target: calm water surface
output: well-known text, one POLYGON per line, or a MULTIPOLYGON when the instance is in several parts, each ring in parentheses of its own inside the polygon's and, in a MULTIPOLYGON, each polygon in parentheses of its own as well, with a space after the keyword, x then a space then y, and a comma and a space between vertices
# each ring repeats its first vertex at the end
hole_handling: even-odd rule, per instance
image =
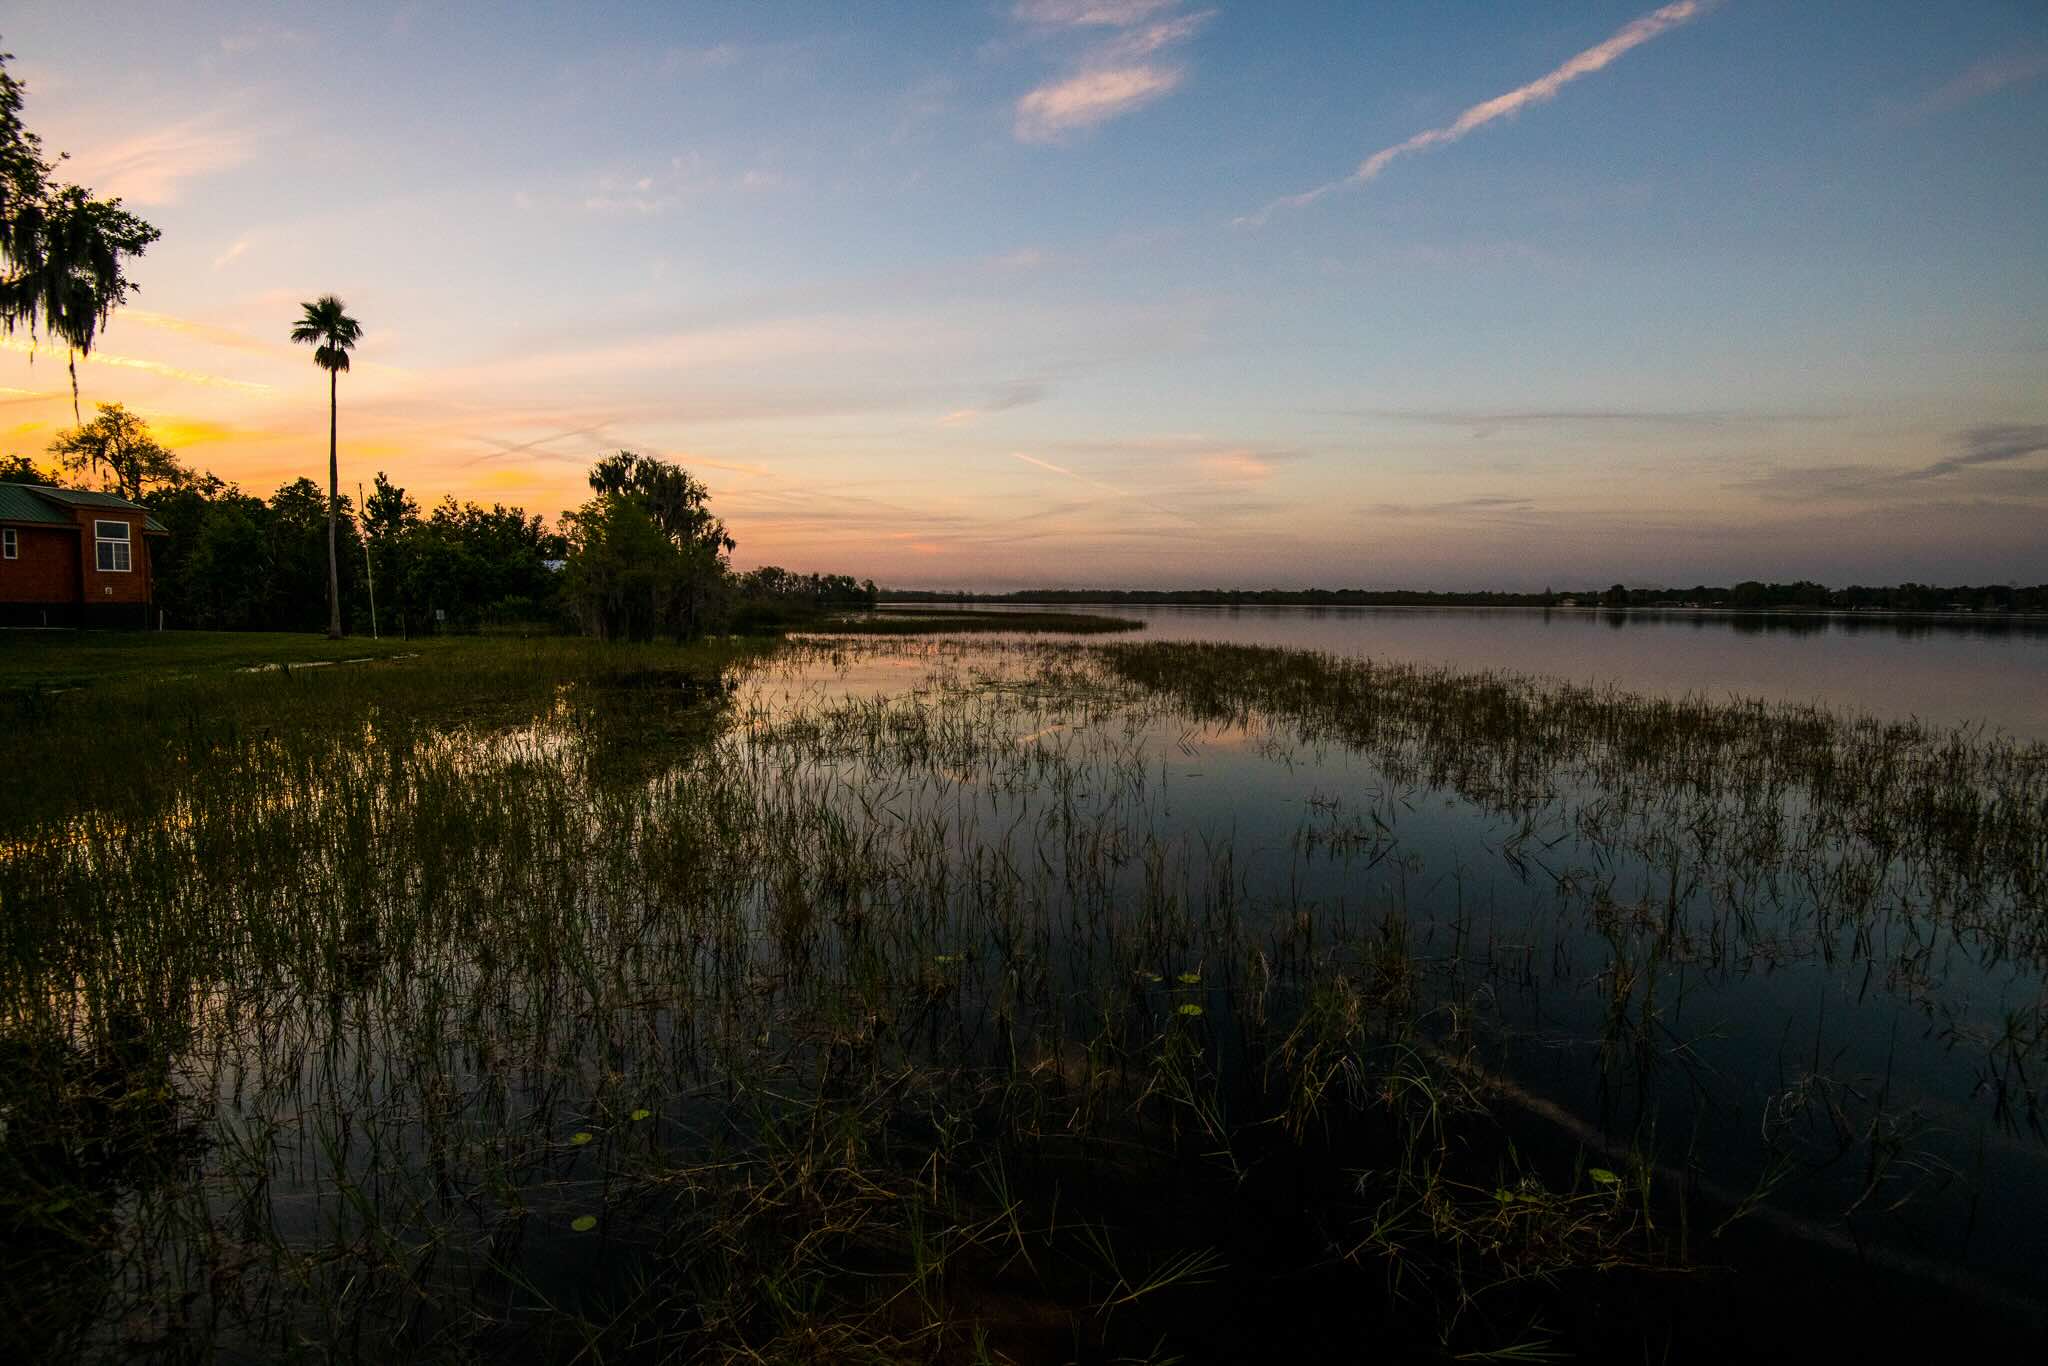
POLYGON ((2048 739, 2048 621, 2003 622, 1989 618, 1911 618, 1845 614, 1798 616, 1706 612, 1622 613, 1588 610, 1386 608, 1061 606, 1061 610, 1141 619, 1148 639, 1199 640, 1288 647, 1484 670, 1506 669, 1672 697, 1692 693, 1831 705, 1896 718, 1917 717, 1944 725, 1979 724, 2029 739, 2048 739))
MULTIPOLYGON (((1874 822, 1805 820, 1858 793, 1815 790, 1808 771, 1760 785, 1776 751, 1726 746, 1737 777, 1681 778, 1589 729, 1558 739, 1516 731, 1518 786, 1503 785, 1487 733, 1399 717, 1353 742, 1254 705, 1220 719, 1120 674, 1087 640, 972 638, 800 642, 743 670, 706 732, 595 724, 638 694, 563 691, 551 709, 509 732, 459 724, 401 751, 372 731, 323 757, 342 778, 277 801, 268 782, 235 801, 165 799, 87 835, 22 843, 0 867, 28 895, 183 941, 188 926, 243 925, 253 896, 293 910, 253 935, 194 944, 179 961, 199 1002, 157 1102, 201 1141, 163 1183, 208 1238, 140 1221, 129 1234, 188 1255, 243 1227, 347 1275, 368 1209, 411 1245, 444 1247, 434 1294, 494 1293, 500 1260, 559 1302, 596 1301, 660 1239, 668 1205, 611 1193, 647 1152, 693 1153, 736 1077, 783 1077, 799 1034, 853 999, 842 944, 893 956, 874 980, 917 992, 942 972, 960 1027, 901 1036, 945 1065, 984 1065, 988 1020, 1014 1006, 1025 1036, 1088 1040, 1102 1012, 1166 1020, 1193 1003, 1225 1069, 1261 962, 1308 964, 1324 978, 1371 983, 1377 944, 1397 947, 1422 1046, 1473 1058, 1501 1083, 1486 1092, 1546 1189, 1570 1189, 1582 1167, 1647 1157, 1657 1191, 1701 1190, 1701 1212, 1759 1197, 1765 1217, 1805 1241, 1856 1248, 1984 1295, 2048 1303, 2048 963, 2033 824, 1995 861, 1874 822), (777 927, 813 901, 861 913, 823 918, 797 960, 777 927), (1104 946, 1147 922, 1146 980, 1104 946), (355 915, 374 928, 358 938, 318 931, 355 915), (586 1213, 617 1243, 569 1238, 586 1213), (279 850, 253 865, 212 851, 279 850)), ((1139 609, 1150 638, 1234 641, 1605 682, 1643 693, 1759 696, 2048 737, 2048 633, 1841 621, 1484 611, 1139 609)), ((36 944, 34 997, 73 990, 62 953, 36 944)), ((2006 812, 2043 790, 2006 768, 2006 812)), ((1693 1228, 1692 1256, 1713 1263, 1712 1228, 1693 1228)))
MULTIPOLYGON (((1599 825, 1615 794, 1566 765, 1536 807, 1508 810, 1482 793, 1421 778, 1389 754, 1301 738, 1286 719, 1258 714, 1223 723, 1148 704, 1095 712, 1051 700, 1005 718, 1020 748, 1050 749, 1080 772, 1081 809, 1050 818, 1051 792, 964 783, 923 818, 976 810, 957 838, 967 848, 1022 830, 1029 854, 1059 871, 1076 828, 1110 833, 1094 843, 1169 849, 1171 889, 1188 903, 1242 906, 1250 926, 1401 917, 1442 1009, 1477 1017, 1501 1074, 1599 1149, 1641 1148, 1730 1204, 1754 1192, 1804 1238, 1857 1245, 2047 1295, 2040 1230, 2048 1225, 2048 1145, 2036 1053, 2048 1020, 2048 981, 2034 956, 1988 926, 2037 914, 2007 891, 1973 895, 1944 870, 1906 856, 1871 864, 1875 892, 1852 917, 1814 889, 1851 851, 1832 846, 1748 865, 1680 829, 1659 830, 1658 795, 1627 829, 1599 825)), ((1821 629, 1803 634, 1745 633, 1720 620, 1608 622, 1590 614, 1146 611, 1150 635, 1279 644, 1488 667, 1518 668, 1684 693, 1682 657, 1720 668, 1721 690, 1930 715, 1932 708, 1883 706, 1899 689, 1850 667, 1853 660, 1890 660, 1893 679, 1995 679, 2009 732, 2042 715, 2021 674, 2048 661, 2041 637, 1821 629)), ((938 711, 986 706, 986 690, 1031 672, 1028 641, 1020 651, 925 643, 814 661, 783 680, 796 693, 905 699, 938 711)), ((1746 804, 1732 823, 1797 822, 1809 794, 1794 792, 1768 812, 1746 804)), ((1118 869, 1120 895, 1138 905, 1157 876, 1133 863, 1118 869)), ((853 762, 842 776, 849 792, 875 785, 884 775, 853 762)), ((1701 814, 1680 800, 1665 809, 1674 828, 1701 814)))

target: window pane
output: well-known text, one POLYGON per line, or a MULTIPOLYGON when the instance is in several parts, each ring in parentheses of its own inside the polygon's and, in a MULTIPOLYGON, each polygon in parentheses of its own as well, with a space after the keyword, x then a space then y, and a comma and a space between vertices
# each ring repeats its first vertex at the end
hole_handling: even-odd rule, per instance
POLYGON ((126 522, 95 521, 96 535, 97 539, 125 541, 129 539, 130 529, 126 522))

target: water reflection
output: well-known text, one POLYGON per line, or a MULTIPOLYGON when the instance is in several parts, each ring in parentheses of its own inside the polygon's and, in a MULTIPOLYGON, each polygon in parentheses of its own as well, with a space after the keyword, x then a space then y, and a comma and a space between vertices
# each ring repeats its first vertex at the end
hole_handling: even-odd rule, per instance
POLYGON ((1823 614, 1465 608, 1135 607, 1063 607, 1145 620, 1146 638, 1272 645, 1482 670, 1507 669, 1578 681, 1602 682, 1663 696, 1755 697, 1773 701, 1812 702, 1889 717, 1918 717, 1950 725, 1981 724, 2027 738, 2048 739, 2048 620, 1962 613, 1917 617, 1850 612, 1823 614))
MULTIPOLYGON (((193 791, 166 783, 155 808, 11 845, 0 865, 5 904, 35 908, 10 949, 5 1045, 120 1016, 127 982, 163 980, 162 1027, 140 1062, 35 1054, 38 1076, 115 1075, 148 1160, 64 1179, 107 1191, 92 1240, 154 1267, 222 1340, 248 1348, 286 1330, 431 1351, 483 1332, 494 1355, 543 1313, 564 1315, 558 1349, 590 1322, 629 1322, 645 1285, 687 1286, 688 1309, 660 1300, 661 1332, 715 1335, 736 1281, 786 1257, 818 1297, 830 1277, 887 1263, 873 1246, 811 1235, 842 1216, 895 1255, 915 1239, 887 1222, 946 1175, 1059 1138, 1090 1158, 1238 1159, 1241 1118, 1283 1101, 1260 1135, 1304 1132, 1334 1110, 1289 1111, 1301 1051, 1325 1049, 1345 1105, 1371 1111, 1386 1049, 1496 1102, 1511 1151, 1545 1151, 1562 1186, 1589 1151, 1614 1181, 1707 1192, 1723 1214, 1756 1199, 1803 1239, 1850 1237, 1901 1260, 2044 1290, 2031 1250, 2048 1212, 2041 1129, 2043 751, 1789 710, 1659 706, 1604 691, 1383 670, 1342 680, 1294 655, 1195 659, 1137 648, 851 641, 792 648, 735 680, 659 675, 564 685, 520 725, 430 727, 389 717, 338 740, 280 732, 193 791), (870 1148, 914 1155, 908 1171, 835 1165, 870 1148)), ((59 1282, 101 1279, 47 1339, 72 1341, 133 1286, 58 1257, 59 1282)), ((1550 1196, 1532 1172, 1505 1199, 1550 1196)))

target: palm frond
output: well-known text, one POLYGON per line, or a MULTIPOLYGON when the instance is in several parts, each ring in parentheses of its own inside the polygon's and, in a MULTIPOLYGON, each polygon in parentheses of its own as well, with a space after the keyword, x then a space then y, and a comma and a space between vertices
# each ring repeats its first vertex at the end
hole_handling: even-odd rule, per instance
POLYGON ((329 294, 302 304, 302 316, 291 326, 290 337, 292 342, 315 345, 314 361, 321 368, 338 374, 350 370, 348 353, 359 341, 363 332, 360 323, 346 313, 344 304, 337 296, 329 294))

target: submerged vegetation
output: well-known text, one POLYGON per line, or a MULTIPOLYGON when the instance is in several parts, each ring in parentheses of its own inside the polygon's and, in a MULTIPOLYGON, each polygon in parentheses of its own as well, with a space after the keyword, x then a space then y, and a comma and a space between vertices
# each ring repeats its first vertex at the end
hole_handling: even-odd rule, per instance
POLYGON ((628 646, 559 639, 473 641, 347 670, 102 678, 83 692, 6 698, 20 774, 0 801, 0 1313, 17 1359, 96 1358, 1022 1361, 1352 1356, 1659 1359, 1909 1338, 1924 1311, 1954 1344, 2039 1326, 2039 1273, 2024 1258, 2039 1188, 2048 747, 1789 708, 1685 702, 1268 650, 1177 645, 825 638, 771 645, 628 646))

